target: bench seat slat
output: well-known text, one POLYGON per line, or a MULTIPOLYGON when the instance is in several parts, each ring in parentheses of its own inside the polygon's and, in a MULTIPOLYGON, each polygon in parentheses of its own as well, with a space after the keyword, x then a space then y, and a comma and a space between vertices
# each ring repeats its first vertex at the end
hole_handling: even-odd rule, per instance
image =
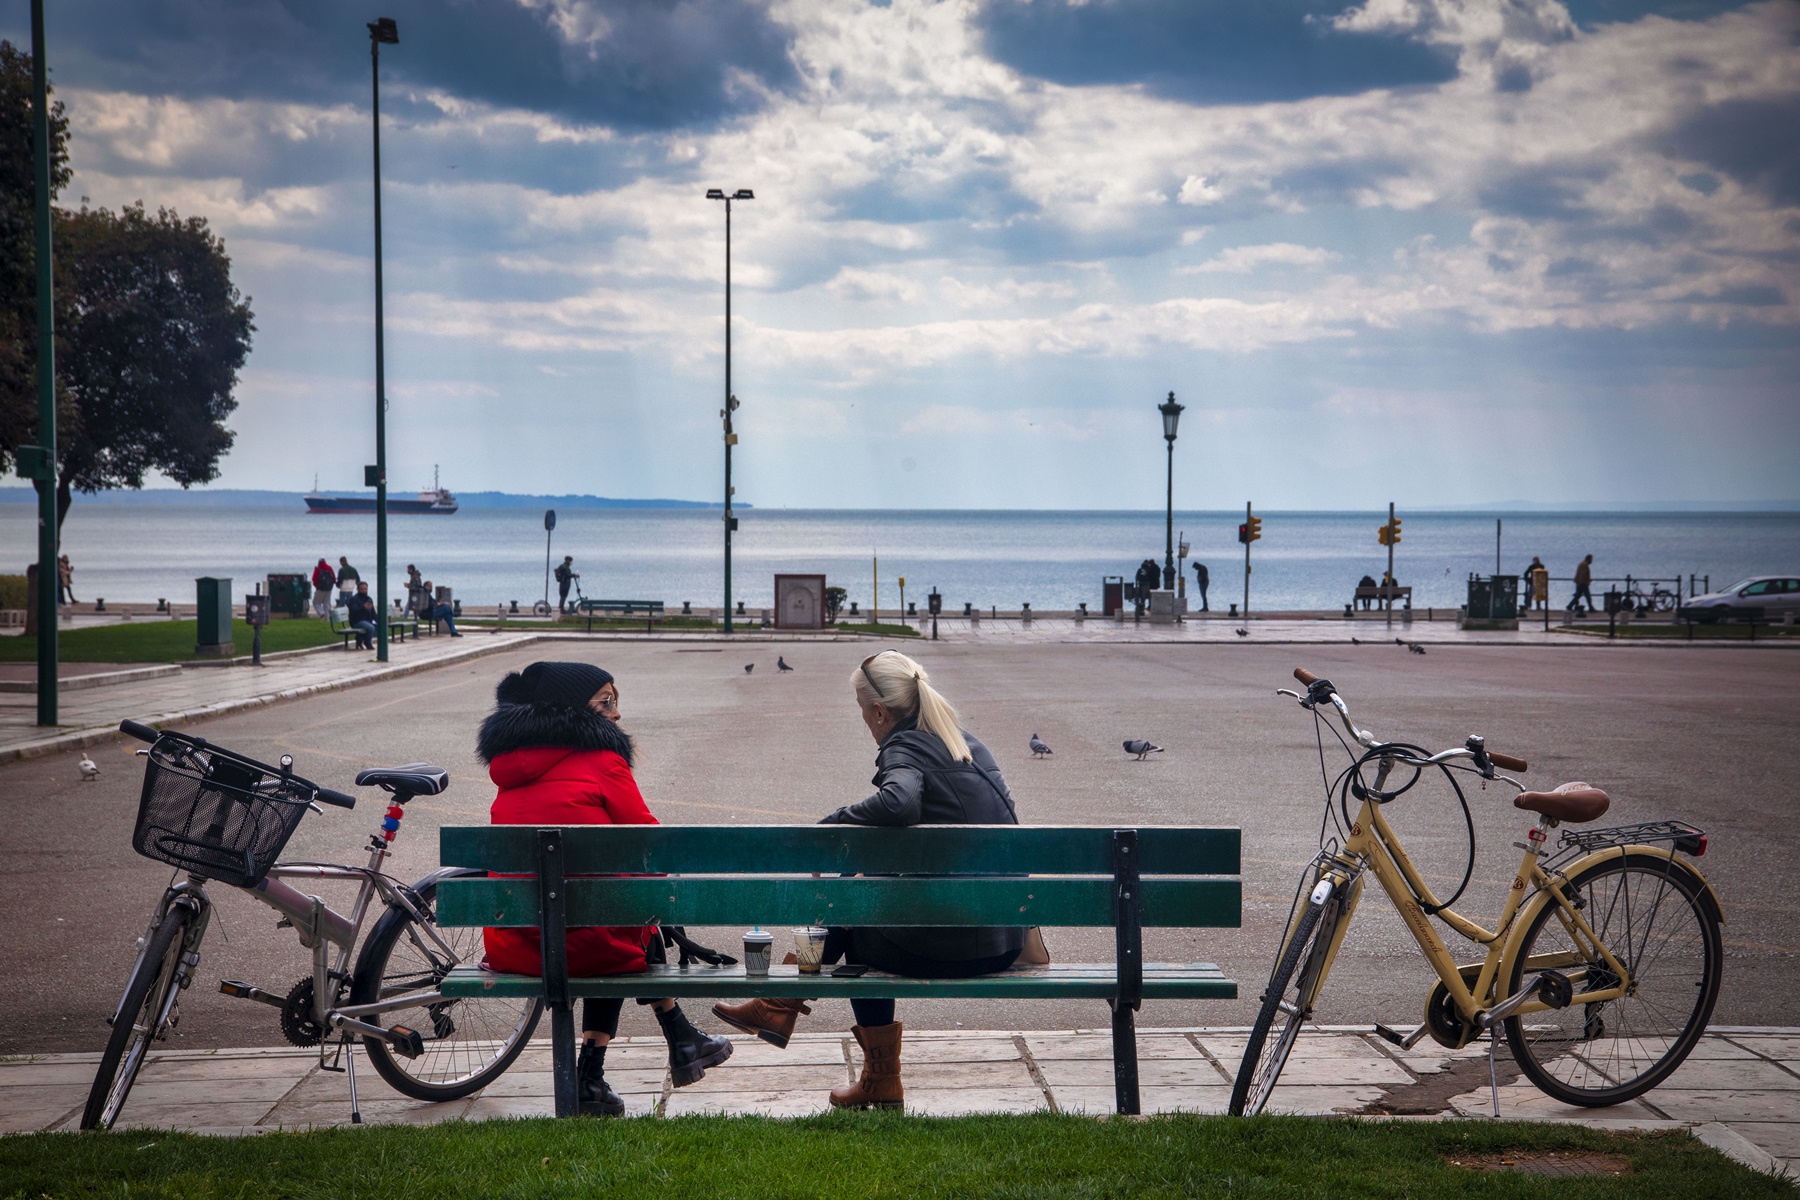
MULTIPOLYGON (((691 876, 683 877, 570 879, 566 885, 568 926, 731 925, 753 920, 765 925, 1012 926, 1109 926, 1113 920, 1110 878, 976 878, 972 877, 790 878, 691 876)), ((1152 877, 1141 881, 1141 924, 1148 927, 1238 927, 1241 917, 1241 883, 1235 878, 1152 877)), ((536 879, 465 878, 444 880, 437 886, 438 923, 448 926, 536 927, 540 922, 536 879)))
MULTIPOLYGON (((834 825, 792 826, 661 826, 567 826, 563 836, 566 869, 571 873, 661 874, 846 872, 944 874, 1112 874, 1112 830, 1102 827, 937 825, 895 829, 834 825)), ((1240 873, 1240 829, 1138 826, 1139 875, 1235 875, 1240 873)), ((445 826, 440 831, 440 861, 445 865, 476 867, 500 873, 530 873, 535 870, 535 831, 531 826, 445 826)))
MULTIPOLYGON (((1051 965, 1046 967, 1016 968, 991 976, 949 979, 916 979, 871 972, 856 978, 834 978, 829 973, 801 977, 793 966, 772 966, 768 976, 747 978, 741 966, 725 968, 658 966, 640 974, 570 978, 569 993, 574 998, 607 997, 741 998, 754 996, 816 998, 891 997, 908 999, 938 997, 1057 998, 1111 999, 1118 987, 1112 966, 1104 964, 1051 965)), ((1236 999, 1237 983, 1225 977, 1214 963, 1145 963, 1144 996, 1150 999, 1236 999)), ((441 986, 444 995, 522 998, 542 995, 543 982, 536 976, 494 973, 471 967, 454 969, 441 986)))

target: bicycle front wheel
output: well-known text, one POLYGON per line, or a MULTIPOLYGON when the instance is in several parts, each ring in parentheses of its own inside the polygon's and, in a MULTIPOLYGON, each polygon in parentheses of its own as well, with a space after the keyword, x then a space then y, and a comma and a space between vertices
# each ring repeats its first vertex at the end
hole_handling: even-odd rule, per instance
POLYGON ((149 940, 148 947, 126 989, 107 1046, 102 1055, 80 1125, 83 1130, 111 1129, 129 1094, 152 1042, 163 1033, 180 992, 179 965, 188 928, 195 914, 183 904, 170 907, 149 940))
MULTIPOLYGON (((372 1019, 385 1026, 404 1025, 420 1032, 425 1052, 415 1059, 402 1056, 378 1038, 365 1038, 364 1046, 377 1072, 400 1093, 419 1100, 446 1101, 470 1095, 497 1079, 516 1059, 537 1026, 543 1004, 536 999, 449 998, 430 1004, 392 1010, 372 1019)), ((483 949, 481 928, 425 928, 404 910, 392 906, 375 926, 358 959, 351 991, 351 1004, 369 1004, 411 992, 435 990, 451 968, 481 962, 483 949)), ((420 910, 429 918, 435 911, 435 882, 417 889, 420 910)))
MULTIPOLYGON (((1595 864, 1569 880, 1569 895, 1590 927, 1628 974, 1625 994, 1618 999, 1517 1016, 1504 1023, 1511 1051, 1526 1076, 1545 1093, 1565 1103, 1593 1107, 1610 1106, 1641 1096, 1665 1080, 1683 1061, 1703 1033, 1721 987, 1722 947, 1719 920, 1701 879, 1679 861, 1652 854, 1632 854, 1595 864)), ((1518 989, 1528 973, 1551 968, 1569 977, 1576 994, 1614 988, 1620 981, 1603 958, 1575 937, 1561 907, 1552 903, 1539 913, 1525 935, 1509 976, 1509 993, 1518 989)))
POLYGON ((1231 1115, 1257 1115, 1265 1107, 1305 1020, 1311 1015, 1311 999, 1331 943, 1339 912, 1335 891, 1316 904, 1310 897, 1273 971, 1234 1083, 1229 1110, 1231 1115))

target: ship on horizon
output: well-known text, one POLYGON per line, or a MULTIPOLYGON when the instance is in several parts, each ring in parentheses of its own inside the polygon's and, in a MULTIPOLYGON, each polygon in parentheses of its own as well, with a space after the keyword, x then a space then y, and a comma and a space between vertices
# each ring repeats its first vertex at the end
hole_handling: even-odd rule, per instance
MULTIPOLYGON (((460 509, 454 494, 439 485, 437 468, 434 464, 433 488, 420 490, 416 499, 388 498, 387 509, 389 513, 454 514, 460 509)), ((377 506, 374 496, 332 496, 318 493, 316 476, 314 490, 303 497, 312 514, 376 513, 377 506)))

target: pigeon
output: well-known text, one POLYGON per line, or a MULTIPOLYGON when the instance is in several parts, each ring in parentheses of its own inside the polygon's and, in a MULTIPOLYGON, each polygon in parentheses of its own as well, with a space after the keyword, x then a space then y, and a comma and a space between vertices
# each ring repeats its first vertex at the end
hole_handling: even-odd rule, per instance
POLYGON ((1397 646, 1405 646, 1406 644, 1404 640, 1400 638, 1396 637, 1394 640, 1397 646))
POLYGON ((1035 732, 1030 736, 1029 747, 1035 757, 1040 758, 1054 754, 1052 750, 1035 732))
POLYGON ((1425 648, 1421 645, 1416 643, 1412 643, 1407 647, 1411 653, 1422 655, 1426 653, 1425 648))
POLYGON ((753 672, 755 664, 753 662, 745 665, 744 670, 747 675, 753 672))
POLYGON ((1234 632, 1240 638, 1249 636, 1249 631, 1245 628, 1237 628, 1234 632))
POLYGON ((789 664, 786 664, 784 657, 778 656, 777 666, 779 672, 790 672, 794 670, 789 664))
POLYGON ((77 764, 83 780, 91 782, 99 777, 100 771, 99 766, 84 754, 77 764))
POLYGON ((1352 644, 1359 646, 1362 644, 1361 640, 1353 636, 1351 639, 1352 644))
POLYGON ((1128 739, 1123 742, 1123 747, 1126 752, 1136 756, 1136 761, 1144 761, 1149 753, 1158 752, 1163 752, 1163 748, 1146 740, 1128 739))

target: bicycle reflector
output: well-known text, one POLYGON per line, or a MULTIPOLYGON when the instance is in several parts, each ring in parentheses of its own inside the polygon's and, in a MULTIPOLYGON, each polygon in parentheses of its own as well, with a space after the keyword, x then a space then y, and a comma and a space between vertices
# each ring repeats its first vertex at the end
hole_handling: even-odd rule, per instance
POLYGON ((1675 844, 1676 849, 1693 857, 1702 857, 1706 852, 1708 845, 1708 836, 1702 832, 1676 839, 1675 844))

